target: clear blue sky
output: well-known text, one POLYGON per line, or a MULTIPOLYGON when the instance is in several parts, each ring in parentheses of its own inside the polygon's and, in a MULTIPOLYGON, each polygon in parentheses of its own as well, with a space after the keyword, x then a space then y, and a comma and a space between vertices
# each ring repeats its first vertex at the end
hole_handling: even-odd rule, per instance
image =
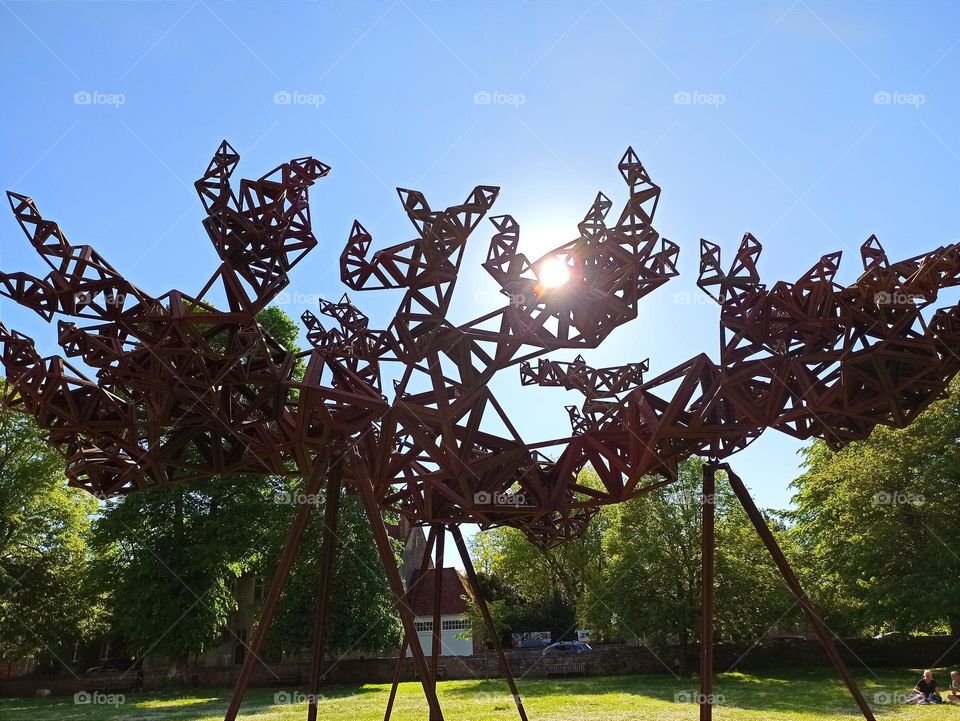
MULTIPOLYGON (((135 282, 156 295, 173 287, 196 292, 215 267, 215 256, 200 227, 201 209, 191 186, 223 137, 243 155, 238 175, 255 177, 291 157, 314 154, 335 169, 312 194, 314 225, 322 245, 295 270, 285 308, 296 317, 319 296, 339 297, 336 261, 354 217, 360 219, 382 245, 413 237, 392 188, 420 188, 435 207, 462 201, 476 183, 503 187, 495 211, 513 214, 521 224, 522 249, 532 252, 567 241, 600 188, 619 204, 626 197, 615 163, 631 144, 663 191, 656 226, 681 246, 681 275, 643 301, 640 319, 619 330, 589 360, 594 366, 651 358, 651 373, 660 373, 703 349, 717 357, 718 312, 695 288, 698 238, 719 242, 729 257, 744 232, 751 231, 766 245, 760 265, 764 281, 794 280, 826 252, 844 250, 841 283, 859 274, 858 245, 875 232, 894 258, 958 240, 960 11, 955 3, 871 2, 692 2, 682 3, 419 0, 355 2, 6 2, 0 9, 0 59, 3 63, 2 186, 32 196, 45 216, 59 221, 74 243, 91 243, 135 282)), ((733 461, 763 506, 789 504, 788 482, 797 474, 799 444, 771 431, 733 461)), ((513 376, 496 381, 530 440, 566 433, 565 403, 580 402, 562 391, 521 389, 513 376)), ((483 227, 468 251, 456 309, 459 318, 479 315, 499 302, 479 268, 491 231, 483 227)), ((43 271, 10 215, 0 222, 2 269, 43 271)), ((4 322, 37 337, 41 351, 52 353, 56 330, 5 301, 0 306, 4 322)), ((377 292, 354 298, 382 322, 394 308, 398 296, 377 292)))

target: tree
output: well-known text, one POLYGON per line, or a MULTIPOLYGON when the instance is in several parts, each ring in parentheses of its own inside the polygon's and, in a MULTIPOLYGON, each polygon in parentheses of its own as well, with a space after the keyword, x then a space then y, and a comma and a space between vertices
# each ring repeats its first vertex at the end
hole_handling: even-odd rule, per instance
POLYGON ((956 496, 960 482, 960 379, 953 379, 947 399, 935 403, 904 430, 878 426, 867 440, 852 443, 840 452, 832 452, 819 440, 804 450, 804 474, 794 482, 796 535, 807 561, 810 590, 835 629, 872 633, 894 629, 905 632, 935 632, 949 629, 953 635, 960 635, 960 511, 956 496))
MULTIPOLYGON (((135 653, 172 657, 182 671, 191 657, 218 644, 238 604, 232 589, 238 576, 255 575, 270 581, 295 509, 286 499, 298 498, 303 480, 242 475, 178 484, 108 502, 96 527, 97 570, 103 588, 108 588, 116 626, 135 653)), ((332 601, 330 646, 382 648, 400 644, 385 614, 389 592, 366 520, 353 497, 342 502, 337 574, 345 581, 336 585, 332 601), (384 633, 369 633, 379 623, 384 633)), ((293 651, 308 647, 317 586, 316 567, 322 510, 315 511, 310 530, 303 542, 271 637, 274 650, 293 651)), ((258 314, 258 322, 291 352, 297 352, 297 326, 280 308, 270 307, 258 314)), ((253 617, 259 608, 246 609, 253 617)))
POLYGON ((107 502, 95 527, 94 544, 98 552, 95 568, 102 587, 109 590, 110 604, 118 631, 136 655, 156 654, 174 659, 183 671, 191 654, 200 654, 218 642, 236 604, 231 588, 234 580, 252 567, 259 551, 265 544, 266 530, 273 525, 269 516, 278 512, 271 498, 280 488, 278 480, 259 477, 228 477, 169 486, 107 502))
MULTIPOLYGON (((387 582, 371 529, 361 502, 356 495, 345 492, 341 501, 337 537, 337 550, 329 610, 326 651, 337 655, 353 651, 383 652, 399 647, 402 640, 402 630, 394 598, 387 582)), ((318 570, 321 542, 323 508, 321 504, 314 512, 313 521, 305 534, 279 609, 268 638, 268 648, 289 654, 308 649, 312 643, 313 620, 316 606, 319 581, 318 570)), ((260 572, 269 579, 290 523, 286 522, 273 533, 272 550, 263 556, 260 572)), ((402 548, 395 542, 395 551, 398 556, 402 548)))
MULTIPOLYGON (((576 628, 577 608, 587 586, 602 570, 605 559, 602 550, 606 511, 602 511, 592 518, 584 534, 552 548, 531 540, 520 530, 509 527, 499 527, 478 533, 472 541, 471 551, 485 597, 489 600, 495 624, 505 637, 512 631, 550 631, 555 640, 570 636, 576 628)), ((487 640, 479 609, 473 609, 475 631, 481 640, 487 640)), ((581 473, 579 482, 586 485, 600 483, 595 472, 588 468, 581 473)))
MULTIPOLYGON (((478 579, 481 591, 487 603, 497 634, 504 645, 509 646, 513 632, 534 632, 549 631, 554 641, 571 637, 576 627, 576 608, 571 601, 556 590, 548 588, 531 599, 522 595, 515 589, 494 575, 481 574, 478 570, 478 579)), ((491 639, 481 611, 473 599, 468 596, 467 601, 472 623, 471 636, 476 638, 480 643, 489 646, 491 639)))
MULTIPOLYGON (((98 555, 94 570, 102 588, 108 589, 114 624, 131 649, 139 655, 150 653, 174 658, 180 671, 184 670, 191 654, 200 654, 219 641, 230 616, 237 606, 232 589, 235 579, 253 568, 269 536, 269 531, 279 523, 280 508, 272 501, 285 487, 284 480, 255 475, 242 475, 182 483, 105 502, 93 536, 98 555)), ((267 308, 257 317, 261 325, 290 352, 297 352, 297 326, 280 308, 267 308)))
MULTIPOLYGON (((42 661, 62 654, 76 643, 90 637, 102 619, 102 605, 84 581, 92 516, 97 510, 97 500, 85 492, 67 487, 63 460, 46 442, 40 430, 28 416, 0 407, 0 658, 9 661, 25 659, 42 661)), ((9 392, 4 383, 3 394, 9 392)))
MULTIPOLYGON (((637 638, 655 650, 671 644, 679 645, 681 670, 687 670, 691 662, 691 646, 699 638, 701 582, 702 459, 692 458, 681 463, 676 483, 612 508, 603 541, 606 566, 586 594, 579 613, 584 624, 611 638, 637 638)), ((779 623, 792 604, 760 540, 726 483, 722 473, 718 473, 715 503, 717 520, 716 543, 716 637, 717 641, 756 640, 779 623)))

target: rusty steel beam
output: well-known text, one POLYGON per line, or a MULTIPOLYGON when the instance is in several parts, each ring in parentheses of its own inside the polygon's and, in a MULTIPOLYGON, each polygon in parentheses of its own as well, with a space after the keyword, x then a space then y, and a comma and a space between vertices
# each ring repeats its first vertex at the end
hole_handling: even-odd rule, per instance
POLYGON ((708 463, 703 466, 701 550, 702 575, 701 600, 700 676, 700 721, 712 721, 713 698, 714 649, 715 565, 716 503, 716 467, 712 464, 708 463))
POLYGON ((395 597, 404 631, 428 703, 430 721, 443 721, 443 714, 437 697, 435 679, 431 676, 429 668, 414 625, 414 617, 412 611, 407 603, 403 586, 392 547, 375 497, 372 483, 364 477, 361 470, 358 486, 360 497, 373 532, 378 552, 381 558, 389 585, 395 597))
POLYGON ((831 662, 847 687, 866 721, 875 721, 875 716, 834 643, 832 633, 821 619, 809 600, 792 568, 789 564, 774 536, 741 479, 730 468, 728 464, 723 466, 734 492, 771 556, 786 584, 810 622, 831 662))
POLYGON ((319 691, 322 675, 328 625, 328 606, 335 575, 335 567, 338 539, 337 532, 339 517, 342 486, 342 456, 335 455, 329 465, 324 503, 323 525, 321 539, 321 551, 318 566, 318 590, 313 632, 314 637, 311 659, 311 670, 308 688, 308 721, 316 721, 319 691))
POLYGON ((509 662, 504 653, 501 642, 487 604, 482 592, 477 575, 459 527, 453 526, 451 530, 452 535, 459 552, 475 602, 480 610, 489 633, 502 671, 510 689, 521 721, 527 721, 527 717, 518 688, 509 665, 509 662))
MULTIPOLYGON (((298 507, 259 617, 255 633, 250 645, 247 650, 225 717, 225 721, 235 721, 252 674, 255 664, 260 661, 260 654, 298 550, 313 508, 310 503, 302 503, 298 507)), ((327 470, 327 464, 317 464, 303 491, 306 497, 317 494, 327 470)))
POLYGON ((439 659, 441 653, 442 629, 441 607, 442 601, 444 550, 444 541, 446 533, 444 527, 440 526, 436 537, 435 554, 434 599, 432 624, 431 666, 430 670, 432 683, 436 689, 439 659))
MULTIPOLYGON (((432 551, 438 532, 438 526, 431 526, 426 542, 417 576, 412 584, 406 589, 404 600, 408 601, 417 585, 428 571, 432 551)), ((384 721, 390 721, 391 715, 397 692, 402 666, 408 646, 408 641, 405 631, 395 666, 391 684, 391 688, 385 710, 384 721)))

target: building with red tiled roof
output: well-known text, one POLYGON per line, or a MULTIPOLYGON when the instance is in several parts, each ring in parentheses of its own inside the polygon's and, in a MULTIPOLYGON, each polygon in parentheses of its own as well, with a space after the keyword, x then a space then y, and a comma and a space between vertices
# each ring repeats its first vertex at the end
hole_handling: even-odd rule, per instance
POLYGON ((428 569, 421 578, 414 575, 409 603, 415 615, 415 624, 422 647, 427 656, 432 655, 434 607, 436 583, 440 579, 441 656, 468 656, 473 654, 473 638, 457 638, 471 627, 468 604, 466 600, 468 593, 466 584, 456 569, 452 567, 444 567, 439 571, 435 568, 428 569))

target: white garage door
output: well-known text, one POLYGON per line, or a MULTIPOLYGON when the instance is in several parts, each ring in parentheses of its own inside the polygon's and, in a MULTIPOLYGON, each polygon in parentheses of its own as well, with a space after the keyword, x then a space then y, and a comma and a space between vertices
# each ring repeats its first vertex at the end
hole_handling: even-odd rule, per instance
MULTIPOLYGON (((463 616, 442 616, 441 621, 441 656, 469 656, 473 654, 473 643, 472 638, 458 638, 469 626, 469 621, 463 616)), ((415 622, 421 646, 427 656, 431 656, 433 639, 432 630, 433 626, 432 619, 425 617, 417 617, 415 622)), ((408 649, 407 656, 411 655, 408 649)))

